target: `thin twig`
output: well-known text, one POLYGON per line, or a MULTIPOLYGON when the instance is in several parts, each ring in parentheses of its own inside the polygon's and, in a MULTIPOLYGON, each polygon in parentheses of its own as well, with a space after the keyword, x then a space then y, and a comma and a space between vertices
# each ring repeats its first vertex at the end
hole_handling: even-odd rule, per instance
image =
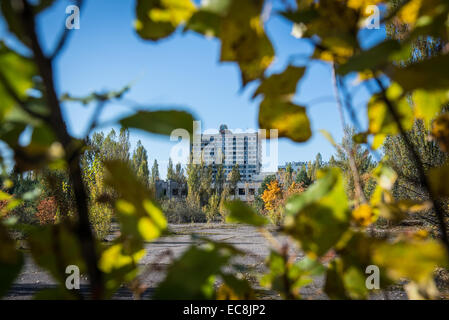
MULTIPOLYGON (((361 182, 356 163, 354 158, 353 151, 349 149, 349 147, 342 145, 345 150, 348 157, 351 172, 353 177, 357 200, 361 200, 362 203, 367 203, 367 200, 361 186, 361 182)), ((344 117, 343 109, 343 105, 339 93, 338 84, 335 67, 335 63, 332 63, 332 72, 333 86, 336 100, 340 116, 341 123, 344 131, 346 128, 346 123, 344 117)))
POLYGON ((100 117, 105 105, 106 105, 106 101, 103 100, 98 102, 93 115, 91 119, 91 123, 88 127, 84 136, 85 138, 89 137, 90 133, 97 127, 99 120, 100 117))
MULTIPOLYGON (((55 47, 52 54, 50 56, 50 60, 54 60, 62 51, 64 47, 68 41, 73 30, 69 29, 65 26, 64 25, 64 30, 55 47)), ((74 3, 81 11, 82 3, 83 5, 83 0, 78 0, 74 3)))

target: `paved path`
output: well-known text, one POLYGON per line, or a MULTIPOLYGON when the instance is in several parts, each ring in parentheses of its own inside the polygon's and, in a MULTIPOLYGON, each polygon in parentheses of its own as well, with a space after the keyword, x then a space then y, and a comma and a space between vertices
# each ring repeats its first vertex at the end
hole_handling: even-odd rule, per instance
MULTIPOLYGON (((168 226, 174 235, 163 237, 146 245, 147 253, 140 263, 143 266, 152 268, 150 274, 142 281, 148 288, 143 297, 150 297, 155 287, 164 278, 164 271, 171 261, 182 254, 190 246, 198 243, 190 235, 195 234, 217 241, 225 242, 233 245, 247 253, 244 257, 239 258, 234 261, 246 267, 245 273, 250 277, 265 270, 263 262, 269 253, 269 244, 265 238, 252 227, 241 225, 215 224, 184 224, 168 226)), ((21 274, 5 299, 31 299, 36 292, 45 288, 52 287, 56 284, 49 275, 34 264, 31 258, 27 256, 25 266, 21 274)), ((311 284, 300 291, 304 299, 322 299, 327 297, 320 291, 324 281, 321 276, 311 284)), ((126 288, 121 288, 114 298, 121 299, 133 299, 132 293, 126 288)), ((265 291, 262 298, 273 299, 279 298, 274 292, 265 291)), ((87 292, 86 279, 81 279, 81 290, 87 292)), ((303 256, 298 249, 292 252, 300 260, 303 256)), ((287 241, 283 237, 276 237, 280 241, 287 241)))

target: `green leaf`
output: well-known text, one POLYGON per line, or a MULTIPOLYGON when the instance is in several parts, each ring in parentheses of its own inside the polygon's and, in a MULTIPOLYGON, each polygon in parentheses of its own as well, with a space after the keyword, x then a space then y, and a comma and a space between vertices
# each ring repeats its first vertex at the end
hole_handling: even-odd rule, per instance
POLYGON ((277 291, 286 298, 286 281, 289 281, 290 294, 299 299, 299 289, 313 281, 312 277, 321 275, 326 269, 316 260, 306 257, 294 263, 290 261, 286 261, 284 257, 275 251, 271 251, 267 259, 267 263, 270 271, 261 278, 260 283, 263 286, 277 291))
MULTIPOLYGON (((134 239, 140 244, 135 247, 135 250, 141 250, 141 240, 150 241, 158 237, 167 228, 167 222, 163 213, 157 204, 154 202, 152 193, 135 175, 131 168, 127 164, 117 160, 105 161, 106 172, 105 177, 105 183, 113 188, 118 192, 119 198, 115 204, 121 225, 121 231, 124 236, 134 239)), ((132 250, 128 254, 136 252, 132 250)))
POLYGON ((213 276, 219 274, 222 267, 229 261, 230 255, 214 247, 202 248, 196 246, 192 246, 178 259, 169 267, 166 277, 158 287, 155 292, 154 299, 211 299, 213 291, 205 289, 205 286, 210 287, 214 284, 208 280, 213 276))
POLYGON ((103 249, 98 264, 99 268, 103 273, 105 288, 105 298, 110 298, 123 283, 130 283, 138 274, 138 264, 145 254, 145 249, 135 250, 130 251, 126 246, 128 246, 130 242, 128 239, 123 241, 116 241, 121 243, 116 243, 103 249))
POLYGON ((449 181, 449 165, 445 164, 444 166, 439 167, 431 168, 428 173, 428 177, 433 195, 437 197, 449 197, 449 187, 446 181, 449 181))
POLYGON ((222 20, 228 12, 232 0, 210 0, 201 2, 201 7, 195 12, 187 23, 184 31, 189 30, 194 31, 209 37, 218 37, 220 33, 222 20))
POLYGON ((334 259, 330 264, 327 270, 326 275, 326 281, 324 286, 324 290, 330 299, 337 300, 347 299, 349 298, 346 292, 342 275, 343 264, 341 259, 334 259))
POLYGON ((186 25, 185 30, 191 30, 209 37, 216 37, 220 34, 221 18, 217 13, 212 12, 204 10, 200 10, 195 12, 190 19, 186 25))
POLYGON ((296 215, 305 208, 313 203, 318 201, 325 196, 331 192, 338 180, 338 176, 336 173, 328 172, 314 183, 304 192, 300 194, 294 195, 288 199, 285 208, 285 215, 296 215))
POLYGON ((342 65, 337 68, 337 74, 345 75, 351 72, 360 71, 371 70, 378 69, 389 63, 390 57, 391 55, 400 50, 401 47, 398 41, 389 39, 381 43, 350 58, 346 63, 342 65))
MULTIPOLYGON (((0 119, 2 119, 9 113, 13 111, 16 106, 16 102, 11 95, 8 89, 12 90, 14 94, 20 99, 24 100, 27 96, 27 91, 32 88, 33 84, 32 77, 36 75, 36 69, 32 60, 22 56, 8 48, 4 43, 0 41, 0 81, 0 99, 2 102, 0 106, 0 119), (9 87, 5 87, 2 81, 6 81, 9 87)), ((7 0, 1 4, 8 2, 7 0)))
POLYGON ((143 130, 152 133, 167 135, 171 134, 173 130, 181 128, 186 130, 192 134, 193 128, 193 123, 194 119, 191 114, 183 111, 169 110, 161 110, 159 111, 140 111, 133 115, 120 120, 121 125, 127 128, 133 128, 143 130))
POLYGON ((37 265, 45 269, 60 283, 64 285, 66 277, 65 270, 68 265, 75 265, 79 267, 80 273, 84 273, 86 269, 84 259, 81 252, 80 244, 76 236, 72 230, 62 224, 31 228, 28 240, 32 256, 37 265))
POLYGON ((55 0, 41 0, 36 2, 38 3, 34 5, 34 9, 35 13, 38 13, 48 8, 49 7, 53 4, 55 0))
MULTIPOLYGON (((346 298, 357 299, 366 299, 369 292, 366 286, 366 280, 367 276, 366 271, 367 267, 371 265, 377 265, 373 259, 374 252, 377 247, 383 243, 383 241, 378 239, 367 237, 363 232, 348 232, 342 239, 337 246, 336 250, 339 257, 339 277, 341 278, 345 292, 346 298)), ((386 271, 382 266, 379 266, 379 281, 380 289, 392 284, 392 280, 387 276, 386 271)))
POLYGON ((446 70, 449 70, 449 56, 447 54, 423 60, 405 67, 395 67, 390 75, 393 80, 401 85, 406 92, 410 92, 417 89, 435 90, 440 89, 449 89, 449 79, 446 70))
POLYGON ((228 223, 232 223, 236 222, 249 224, 258 227, 265 226, 268 222, 268 220, 255 212, 253 209, 240 200, 229 202, 224 205, 229 210, 229 214, 227 215, 226 220, 228 223))
POLYGON ((449 91, 436 91, 414 90, 412 97, 414 105, 414 113, 416 118, 422 119, 427 129, 429 128, 432 121, 442 110, 443 107, 448 103, 449 99, 449 91))
POLYGON ((0 220, 0 298, 7 293, 10 287, 19 274, 23 266, 24 260, 22 253, 17 250, 15 241, 11 239, 8 233, 8 230, 3 226, 0 220))
POLYGON ((104 163, 105 169, 104 181, 106 185, 113 188, 118 196, 115 202, 115 210, 120 226, 120 236, 114 240, 113 244, 103 249, 99 261, 99 267, 105 274, 106 297, 110 297, 124 282, 131 282, 138 274, 138 262, 145 256, 144 241, 151 241, 159 237, 167 227, 167 222, 160 207, 154 202, 152 193, 147 187, 135 174, 128 164, 119 160, 111 160, 104 163))
MULTIPOLYGON (((251 299, 255 299, 254 291, 251 286, 248 280, 244 279, 237 278, 235 275, 231 274, 221 273, 220 275, 226 287, 232 290, 232 298, 237 299, 242 299, 246 300, 251 299)), ((225 299, 229 298, 225 296, 220 298, 220 292, 217 292, 217 299, 225 299)))
POLYGON ((295 11, 291 11, 281 12, 281 15, 285 17, 287 19, 295 23, 300 24, 300 23, 307 24, 319 17, 317 10, 310 8, 306 8, 308 9, 302 9, 295 11))
POLYGON ((377 246, 374 253, 373 259, 376 264, 387 269, 388 275, 395 280, 399 280, 403 278, 407 278, 419 283, 426 283, 433 275, 435 268, 448 266, 448 260, 446 252, 443 245, 439 241, 433 240, 422 240, 420 241, 414 240, 412 241, 401 241, 393 244, 387 243, 383 243, 377 246))
POLYGON ((220 27, 220 38, 222 43, 220 61, 238 62, 242 75, 242 82, 244 87, 249 82, 262 77, 265 71, 270 65, 274 58, 275 53, 271 43, 264 31, 261 15, 264 0, 244 1, 232 0, 227 14, 222 20, 220 27))
MULTIPOLYGON (((267 98, 262 101, 259 110, 259 127, 262 129, 278 129, 278 137, 286 137, 297 142, 306 142, 311 136, 311 131, 310 124, 305 107, 299 106, 294 103, 268 99, 267 98)), ((270 133, 268 130, 267 134, 267 138, 270 138, 270 133)))
POLYGON ((254 94, 253 97, 254 98, 262 93, 265 97, 276 98, 274 99, 286 97, 288 101, 295 94, 298 81, 302 78, 304 74, 306 69, 303 67, 288 66, 282 73, 278 74, 274 74, 267 78, 263 80, 254 94))
MULTIPOLYGON (((368 103, 368 109, 369 131, 372 134, 389 134, 393 135, 399 132, 397 125, 394 118, 384 100, 379 95, 374 95, 368 103)), ((411 129, 414 122, 413 110, 405 97, 403 97, 403 90, 398 84, 394 83, 387 89, 386 96, 390 100, 397 114, 404 129, 407 130, 411 129)))
POLYGON ((47 146, 49 147, 52 143, 56 141, 56 138, 51 128, 50 128, 46 125, 42 125, 38 127, 34 127, 32 135, 31 142, 32 145, 47 146))
POLYGON ((361 132, 363 133, 358 133, 353 136, 352 138, 355 143, 360 144, 365 144, 369 141, 367 141, 368 137, 368 133, 366 132, 361 132))
POLYGON ((186 22, 196 10, 194 3, 190 0, 137 0, 136 12, 137 20, 135 23, 135 28, 140 37, 146 39, 155 41, 167 37, 173 33, 179 25, 186 22))
POLYGON ((301 247, 305 252, 310 254, 320 256, 324 254, 330 249, 335 246, 349 226, 351 213, 348 207, 348 202, 343 183, 343 179, 341 171, 335 167, 324 172, 324 176, 305 192, 295 197, 289 201, 286 207, 287 215, 284 224, 284 231, 300 242, 301 247))
POLYGON ((31 44, 30 40, 27 36, 23 28, 23 24, 21 22, 21 17, 20 6, 17 6, 18 2, 13 0, 5 0, 0 3, 1 14, 7 23, 9 32, 13 33, 24 45, 30 46, 31 44))
POLYGON ((271 250, 270 254, 267 258, 267 264, 270 271, 262 277, 260 281, 261 286, 269 288, 277 291, 281 293, 285 291, 285 284, 283 280, 283 276, 287 273, 286 263, 285 259, 278 252, 271 250))
POLYGON ((22 123, 6 122, 4 122, 0 128, 0 140, 8 144, 8 146, 12 149, 13 149, 18 146, 20 136, 22 134, 26 127, 26 125, 22 123))

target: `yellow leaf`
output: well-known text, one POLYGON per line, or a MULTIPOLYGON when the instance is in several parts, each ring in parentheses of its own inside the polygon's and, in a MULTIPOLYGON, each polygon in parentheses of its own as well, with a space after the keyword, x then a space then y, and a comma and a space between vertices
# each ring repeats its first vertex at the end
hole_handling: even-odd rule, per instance
POLYGON ((116 202, 116 208, 122 213, 130 215, 134 214, 136 209, 134 205, 131 203, 127 201, 122 199, 118 199, 116 202))
POLYGON ((348 7, 359 10, 359 9, 363 9, 370 5, 376 5, 384 0, 349 0, 347 4, 348 7))
POLYGON ((372 147, 375 151, 376 150, 383 145, 384 142, 387 136, 386 134, 375 134, 374 137, 372 145, 372 147))
POLYGON ((232 0, 227 14, 222 20, 220 27, 220 38, 222 42, 220 61, 232 61, 238 63, 242 74, 242 81, 244 86, 251 81, 262 77, 265 71, 274 59, 274 49, 263 29, 261 14, 263 4, 263 0, 245 1, 232 0))
POLYGON ((449 181, 449 165, 445 163, 445 165, 441 167, 431 168, 428 173, 428 177, 433 195, 436 197, 449 197, 449 186, 447 182, 449 181))
POLYGON ((401 8, 397 15, 399 19, 403 22, 407 24, 414 25, 416 21, 418 18, 420 9, 422 4, 422 0, 411 0, 401 8))
POLYGON ((419 283, 425 283, 432 278, 435 268, 440 267, 444 267, 448 265, 446 252, 442 244, 435 240, 426 240, 424 241, 403 241, 393 244, 387 243, 383 243, 377 246, 374 252, 373 259, 375 263, 386 268, 388 275, 394 279, 399 280, 403 278, 407 278, 419 283))
POLYGON ((150 241, 151 240, 158 238, 160 234, 160 232, 159 228, 155 225, 151 219, 144 217, 139 219, 138 224, 138 229, 144 240, 150 241))
POLYGON ((367 204, 363 204, 353 210, 352 215, 353 218, 356 223, 361 226, 366 227, 376 221, 376 216, 374 212, 371 207, 367 204))
POLYGON ((138 0, 136 8, 136 13, 137 19, 134 24, 135 29, 142 38, 150 40, 158 40, 166 37, 173 33, 179 25, 187 21, 192 15, 196 9, 192 1, 190 0, 138 0))
POLYGON ((416 118, 421 118, 428 129, 432 121, 441 111, 443 106, 449 101, 449 92, 441 90, 437 91, 415 90, 413 93, 414 113, 416 118))
MULTIPOLYGON (((304 107, 296 105, 290 102, 285 102, 268 99, 264 99, 260 106, 259 113, 259 125, 261 129, 278 129, 278 137, 287 137, 297 142, 303 142, 308 140, 311 135, 310 123, 304 107)), ((270 138, 270 134, 268 133, 266 138, 270 138)))
POLYGON ((440 147, 443 151, 448 152, 449 150, 449 114, 443 114, 438 117, 435 120, 432 124, 431 134, 434 139, 439 143, 440 147))
POLYGON ((108 273, 112 272, 114 270, 119 269, 130 264, 135 263, 135 264, 143 257, 145 253, 145 249, 142 249, 132 255, 128 255, 123 252, 123 245, 119 243, 111 246, 104 251, 101 256, 99 262, 99 267, 103 272, 108 273))
POLYGON ((158 228, 162 230, 166 228, 167 226, 167 222, 162 210, 151 201, 149 199, 145 199, 143 202, 143 206, 145 210, 146 210, 150 217, 158 227, 158 228))
MULTIPOLYGON (((393 116, 385 101, 380 96, 374 95, 368 103, 368 111, 369 129, 370 133, 375 134, 381 133, 384 134, 398 134, 398 128, 393 116)), ((409 130, 412 126, 414 122, 414 118, 412 110, 405 97, 402 96, 403 92, 401 87, 394 83, 387 89, 386 95, 388 99, 393 106, 394 109, 397 114, 402 125, 405 130, 409 130)))
POLYGON ((280 100, 284 98, 288 101, 294 94, 296 90, 297 84, 304 74, 306 68, 302 67, 288 66, 282 73, 278 74, 274 74, 267 78, 263 80, 253 96, 255 97, 262 94, 266 97, 272 97, 280 100))

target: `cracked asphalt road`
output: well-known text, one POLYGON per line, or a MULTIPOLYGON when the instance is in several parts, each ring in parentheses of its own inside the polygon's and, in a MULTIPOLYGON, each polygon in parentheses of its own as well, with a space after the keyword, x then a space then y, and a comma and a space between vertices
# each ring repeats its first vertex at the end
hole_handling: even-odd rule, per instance
MULTIPOLYGON (((192 238, 192 234, 231 244, 245 252, 245 256, 236 258, 235 262, 244 265, 249 274, 256 274, 264 271, 264 261, 270 252, 270 244, 255 228, 244 225, 216 224, 202 224, 181 224, 177 225, 171 224, 169 227, 173 235, 162 237, 156 241, 146 244, 146 255, 139 263, 141 267, 150 268, 151 272, 141 280, 147 288, 142 297, 151 298, 152 293, 157 285, 164 277, 166 267, 175 259, 181 255, 189 246, 198 244, 197 240, 192 238)), ((35 293, 43 289, 55 287, 56 283, 49 274, 35 265, 30 256, 26 253, 26 261, 23 270, 5 298, 6 299, 31 299, 35 293)), ((302 298, 307 299, 326 299, 326 295, 322 291, 324 277, 317 277, 313 282, 301 290, 302 298)), ((122 286, 113 299, 133 299, 133 293, 127 288, 122 286)), ((277 294, 265 289, 261 298, 268 299, 278 299, 277 294)), ((88 292, 87 282, 84 277, 81 281, 81 292, 88 292)), ((397 292, 389 298, 400 299, 406 298, 403 293, 397 292)), ((299 259, 304 257, 300 250, 292 249, 292 253, 299 259)), ((275 236, 281 243, 288 240, 280 236, 275 236)), ((386 295, 376 295, 371 298, 383 299, 386 295)), ((257 281, 253 278, 255 286, 257 281)))

